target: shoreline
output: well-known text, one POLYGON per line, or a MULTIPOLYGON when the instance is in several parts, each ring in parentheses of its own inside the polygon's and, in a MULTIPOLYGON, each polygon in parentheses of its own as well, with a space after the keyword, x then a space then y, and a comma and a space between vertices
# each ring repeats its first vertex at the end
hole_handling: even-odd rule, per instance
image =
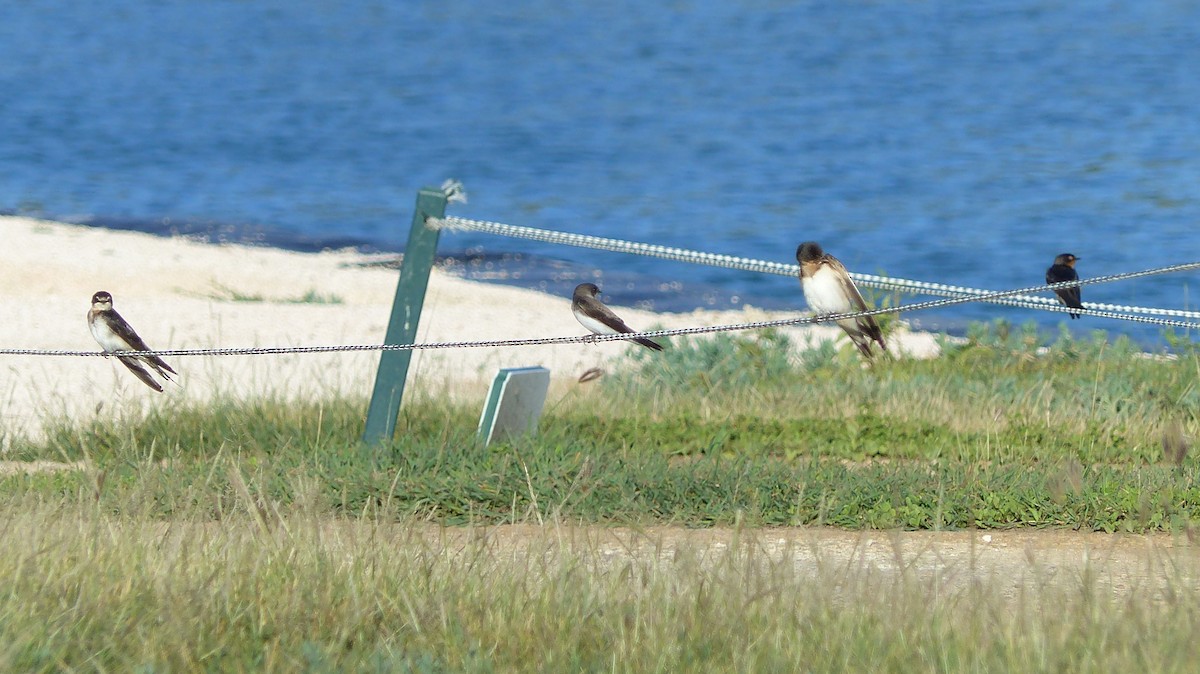
MULTIPOLYGON (((686 313, 695 309, 739 309, 742 303, 737 293, 699 280, 677 283, 667 283, 639 272, 611 269, 601 271, 576 262, 524 251, 515 252, 501 246, 486 250, 473 245, 457 246, 438 254, 436 267, 469 280, 496 283, 553 294, 570 294, 576 283, 589 280, 611 287, 626 300, 617 304, 666 313, 686 313)), ((0 210, 0 217, 29 217, 36 220, 117 232, 146 233, 162 238, 183 238, 210 245, 235 245, 256 248, 267 248, 306 254, 316 254, 331 250, 356 251, 371 263, 386 265, 403 257, 404 230, 397 228, 389 244, 357 237, 341 236, 318 238, 275 227, 250 224, 236 225, 218 223, 147 219, 83 217, 57 220, 51 215, 25 215, 0 210)), ((791 311, 788 302, 769 296, 758 298, 767 310, 791 311)))
MULTIPOLYGON (((374 256, 348 249, 308 253, 241 244, 216 243, 0 215, 9 243, 0 253, 0 291, 10 319, 0 323, 0 346, 21 349, 99 350, 85 323, 92 293, 102 289, 114 294, 114 307, 152 348, 165 349, 382 344, 398 277, 397 270, 363 265, 374 256)), ((72 422, 173 400, 198 401, 221 395, 310 399, 330 395, 369 395, 380 352, 213 357, 180 357, 166 359, 181 375, 160 395, 142 384, 112 358, 0 356, 5 385, 0 400, 0 435, 36 432, 46 420, 66 416, 72 422)), ((570 313, 570 299, 518 287, 463 279, 434 268, 417 337, 422 342, 495 340, 586 335, 570 313)), ((413 357, 409 390, 434 395, 461 395, 482 401, 498 368, 540 365, 550 369, 555 386, 571 383, 591 367, 611 368, 630 346, 625 341, 512 348, 418 351, 413 357)), ((796 316, 799 312, 770 312, 750 307, 734 310, 657 313, 626 307, 614 307, 633 328, 712 326, 796 316)), ((916 357, 936 356, 938 348, 934 334, 902 332, 893 337, 894 348, 916 357)), ((845 337, 837 327, 807 326, 783 329, 797 346, 845 337)))

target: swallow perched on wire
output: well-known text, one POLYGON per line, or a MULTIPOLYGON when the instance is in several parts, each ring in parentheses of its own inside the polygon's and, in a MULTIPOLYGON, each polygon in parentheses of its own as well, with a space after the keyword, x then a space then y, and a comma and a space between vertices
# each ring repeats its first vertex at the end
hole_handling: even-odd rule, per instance
MULTIPOLYGON (((817 242, 804 242, 797 247, 796 256, 801 268, 800 280, 805 299, 811 310, 819 316, 867 311, 868 307, 845 267, 837 258, 824 252, 817 242)), ((872 316, 843 319, 836 321, 868 360, 873 359, 872 342, 877 343, 883 352, 887 350, 880 328, 872 316)))
MULTIPOLYGON (((1069 253, 1064 253, 1056 256, 1053 265, 1046 271, 1046 283, 1050 284, 1078 280, 1078 274, 1074 268, 1076 262, 1079 258, 1069 253)), ((1081 290, 1079 286, 1054 289, 1054 291, 1061 303, 1068 307, 1080 309, 1084 308, 1081 302, 1081 290)), ((1080 319, 1080 314, 1073 312, 1069 314, 1072 319, 1080 319)))
MULTIPOLYGON (((600 292, 599 288, 593 283, 581 283, 573 291, 572 311, 577 320, 590 331, 596 334, 611 334, 634 333, 635 331, 598 299, 600 292)), ((640 337, 632 339, 637 343, 657 351, 663 351, 663 346, 649 339, 640 337)))
POLYGON ((130 355, 126 352, 149 351, 150 349, 125 320, 113 309, 111 293, 99 291, 92 296, 92 305, 87 315, 88 322, 91 333, 106 354, 112 354, 144 383, 160 393, 164 389, 142 365, 144 363, 152 368, 165 380, 170 381, 169 373, 178 374, 158 356, 150 355, 130 355))

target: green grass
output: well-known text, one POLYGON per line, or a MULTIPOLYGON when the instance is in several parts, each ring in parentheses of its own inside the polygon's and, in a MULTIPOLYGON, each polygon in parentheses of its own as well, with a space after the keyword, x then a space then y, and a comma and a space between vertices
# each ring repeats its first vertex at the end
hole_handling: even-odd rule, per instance
POLYGON ((344 301, 342 297, 334 293, 322 293, 314 289, 309 289, 304 293, 295 297, 283 300, 288 303, 311 304, 343 304, 344 301))
MULTIPOLYGON (((852 352, 823 349, 792 363, 779 333, 678 342, 661 355, 636 351, 627 369, 596 384, 575 386, 549 405, 537 437, 485 449, 474 438, 478 406, 427 400, 405 404, 394 446, 371 452, 359 446, 364 400, 335 400, 301 405, 271 401, 220 401, 197 408, 170 402, 138 417, 53 426, 44 442, 11 441, 12 457, 89 461, 105 472, 107 482, 98 500, 121 502, 131 489, 146 491, 162 517, 202 501, 216 517, 232 488, 221 474, 209 476, 214 459, 230 459, 258 474, 266 498, 285 505, 297 500, 294 476, 303 474, 320 486, 329 514, 355 514, 387 501, 401 511, 449 524, 523 521, 532 511, 577 521, 698 526, 744 522, 762 525, 822 524, 850 528, 995 528, 1059 526, 1102 531, 1182 531, 1200 517, 1197 461, 1186 455, 1174 461, 1164 458, 1163 441, 1172 427, 1196 432, 1198 359, 1191 353, 1172 360, 1140 357, 1127 342, 1057 340, 1047 345, 1030 330, 983 326, 936 361, 884 360, 866 369, 852 352), (178 490, 203 478, 207 487, 178 490)), ((60 496, 86 489, 87 476, 9 478, 1 483, 60 496)))
POLYGON ((221 284, 214 284, 214 291, 206 297, 220 301, 256 303, 268 302, 300 304, 343 304, 345 299, 334 293, 322 293, 314 289, 310 289, 298 296, 282 298, 269 298, 259 293, 244 293, 234 288, 221 284))
POLYGON ((162 522, 135 512, 115 515, 94 507, 87 495, 47 504, 28 497, 0 530, 0 614, 0 667, 6 671, 401 671, 405 672, 588 671, 1152 671, 1192 671, 1200 619, 1194 560, 1186 553, 1170 557, 1162 579, 1113 594, 1109 585, 1086 566, 1079 572, 1028 567, 1034 579, 1013 597, 996 585, 925 576, 911 568, 890 574, 838 563, 817 550, 775 549, 754 531, 740 530, 723 550, 684 541, 667 546, 648 533, 618 546, 602 535, 551 526, 506 539, 467 529, 441 530, 407 520, 395 525, 370 516, 329 520, 297 506, 285 515, 254 500, 252 479, 244 495, 218 522, 186 515, 162 522), (797 552, 815 555, 816 563, 796 564, 797 552))
POLYGON ((163 443, 146 429, 130 428, 124 438, 134 450, 103 454, 113 439, 94 432, 69 439, 91 449, 90 459, 104 471, 104 483, 97 488, 95 474, 75 473, 6 478, 0 499, 36 492, 53 499, 95 491, 98 506, 119 513, 131 502, 163 519, 201 507, 208 518, 221 519, 238 490, 226 471, 213 468, 226 461, 253 475, 264 500, 284 506, 315 499, 327 515, 367 513, 385 502, 400 512, 448 524, 514 522, 540 515, 607 524, 754 525, 831 525, 849 528, 993 528, 1062 526, 1090 530, 1143 532, 1186 530, 1200 515, 1200 490, 1192 461, 1181 467, 1166 463, 1086 465, 1073 458, 1043 460, 1035 464, 913 460, 850 462, 807 455, 789 459, 769 455, 728 457, 723 450, 675 459, 653 445, 631 445, 611 438, 599 443, 534 442, 484 448, 472 441, 466 418, 438 430, 434 440, 404 439, 392 453, 373 454, 347 440, 318 443, 281 433, 264 413, 258 436, 230 434, 201 455, 183 448, 203 444, 228 417, 217 416, 191 438, 181 433, 163 443))
POLYGON ((762 526, 822 525, 853 529, 1065 528, 1192 535, 1200 518, 1199 463, 1188 453, 1164 458, 1163 439, 1197 434, 1199 355, 1175 337, 1176 358, 1147 358, 1125 340, 1048 338, 1027 327, 980 325, 937 360, 882 360, 866 368, 851 349, 827 346, 793 357, 781 333, 675 341, 661 354, 638 349, 618 372, 552 396, 537 436, 484 448, 474 438, 479 406, 415 397, 403 408, 392 447, 360 447, 365 399, 335 399, 309 403, 223 399, 197 406, 167 399, 147 411, 79 424, 67 418, 51 424, 44 439, 10 438, 6 458, 85 461, 88 470, 0 477, 0 671, 175 671, 1190 671, 1197 654, 1193 636, 1200 625, 1195 567, 1184 549, 1157 578, 1166 590, 1112 589, 1087 571, 1012 597, 990 581, 943 585, 909 571, 887 576, 833 563, 799 568, 789 558, 758 554, 762 526), (663 551, 648 533, 649 550, 613 549, 592 540, 564 546, 562 526, 729 527, 754 545, 663 551), (522 546, 499 545, 474 526, 545 523, 522 546))

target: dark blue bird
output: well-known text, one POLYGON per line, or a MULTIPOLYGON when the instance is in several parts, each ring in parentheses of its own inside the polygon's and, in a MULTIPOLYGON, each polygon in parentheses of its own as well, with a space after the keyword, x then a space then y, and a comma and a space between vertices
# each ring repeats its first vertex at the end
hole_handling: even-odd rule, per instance
MULTIPOLYGON (((1078 275, 1074 267, 1076 262, 1079 258, 1069 253, 1063 253, 1055 257, 1054 263, 1046 272, 1046 284, 1053 284, 1068 281, 1078 280, 1078 275)), ((1080 309, 1084 308, 1081 302, 1081 290, 1079 286, 1073 287, 1059 288, 1054 291, 1061 303, 1068 307, 1080 309)), ((1079 313, 1069 313, 1072 319, 1081 318, 1079 313)))

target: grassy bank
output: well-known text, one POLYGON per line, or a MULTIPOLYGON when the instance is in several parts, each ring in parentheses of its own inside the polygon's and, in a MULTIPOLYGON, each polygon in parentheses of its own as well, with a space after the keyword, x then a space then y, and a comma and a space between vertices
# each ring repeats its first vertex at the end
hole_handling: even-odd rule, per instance
POLYGON ((54 426, 44 442, 14 442, 11 457, 88 461, 95 471, 6 479, 6 494, 42 493, 52 498, 93 490, 99 503, 117 511, 133 495, 149 500, 163 518, 198 505, 220 518, 239 478, 266 502, 284 505, 312 499, 328 514, 359 514, 385 504, 403 517, 415 515, 447 524, 510 522, 549 517, 600 523, 831 525, 850 528, 932 528, 1058 526, 1107 531, 1182 530, 1200 514, 1196 463, 1176 441, 1164 455, 1164 440, 1197 429, 1199 359, 1190 351, 1172 359, 1145 357, 1123 340, 1045 341, 1031 331, 1001 325, 976 328, 965 344, 949 345, 940 359, 884 361, 865 369, 854 354, 825 347, 793 359, 778 333, 677 344, 663 354, 642 354, 597 384, 577 385, 549 404, 538 437, 484 449, 473 438, 479 408, 425 399, 405 405, 395 446, 377 451, 358 446, 364 401, 336 400, 307 404, 225 401, 198 408, 167 404, 141 417, 54 426))
POLYGON ((911 570, 889 575, 831 562, 798 566, 787 549, 771 552, 755 532, 746 531, 723 551, 685 545, 616 547, 593 534, 546 528, 515 541, 499 541, 464 530, 444 531, 409 522, 396 524, 361 518, 325 519, 301 512, 270 521, 243 514, 215 522, 178 518, 165 523, 131 514, 113 516, 84 503, 28 503, 0 529, 0 615, 0 667, 7 671, 377 671, 428 672, 571 671, 1191 671, 1196 653, 1194 634, 1200 624, 1193 563, 1182 553, 1157 592, 1134 589, 1115 597, 1104 580, 1087 571, 1052 584, 1036 581, 1013 597, 989 583, 952 583, 911 570))
POLYGON ((1184 347, 1177 358, 1148 358, 1120 340, 1044 340, 1029 331, 999 325, 979 328, 936 361, 884 361, 865 369, 853 354, 824 347, 793 358, 779 334, 676 343, 663 354, 640 354, 598 383, 576 385, 551 400, 537 436, 484 449, 473 438, 479 407, 418 398, 405 405, 394 446, 371 450, 358 445, 365 401, 337 399, 314 403, 226 400, 195 406, 170 401, 144 414, 54 424, 43 440, 10 439, 9 458, 83 462, 85 470, 0 477, 0 616, 0 669, 7 671, 1125 671, 1191 671, 1200 616, 1195 563, 1185 548, 1167 555, 1152 587, 1115 587, 1091 570, 1031 574, 1016 594, 969 565, 941 578, 896 558, 892 573, 816 555, 802 565, 793 550, 772 548, 759 525, 927 529, 1049 527, 1190 534, 1200 511, 1197 466, 1180 438, 1196 432, 1198 358, 1184 347), (739 543, 722 546, 670 546, 649 536, 641 547, 600 540, 604 527, 564 536, 564 529, 590 524, 732 526, 739 543), (546 525, 503 545, 472 527, 506 523, 546 525))

